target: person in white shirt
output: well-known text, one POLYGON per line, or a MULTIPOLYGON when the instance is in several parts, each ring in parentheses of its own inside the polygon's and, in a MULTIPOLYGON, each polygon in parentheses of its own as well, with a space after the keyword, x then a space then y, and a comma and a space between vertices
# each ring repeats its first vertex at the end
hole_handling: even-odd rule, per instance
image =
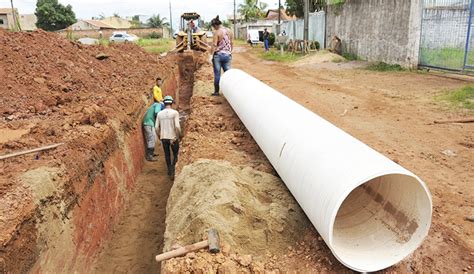
POLYGON ((167 167, 169 176, 174 176, 175 170, 175 166, 178 160, 179 146, 179 138, 181 135, 181 129, 179 119, 179 113, 171 107, 175 100, 170 96, 165 96, 163 102, 165 106, 164 110, 160 111, 157 116, 156 123, 156 129, 159 134, 162 145, 164 150, 167 167), (171 149, 173 152, 173 161, 171 161, 171 149))

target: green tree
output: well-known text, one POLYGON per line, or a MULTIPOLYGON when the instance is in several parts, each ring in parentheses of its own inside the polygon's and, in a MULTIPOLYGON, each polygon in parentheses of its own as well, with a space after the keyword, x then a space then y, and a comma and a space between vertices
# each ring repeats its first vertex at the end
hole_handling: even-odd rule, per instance
POLYGON ((58 4, 58 0, 38 0, 36 5, 36 9, 35 14, 37 16, 37 20, 36 27, 49 31, 54 31, 64 29, 73 24, 77 21, 71 5, 65 6, 59 3, 58 4))
POLYGON ((132 27, 133 28, 140 28, 142 24, 141 24, 140 20, 139 15, 134 15, 136 16, 133 16, 131 21, 132 27))
MULTIPOLYGON (((300 18, 304 17, 304 0, 286 0, 286 12, 290 15, 295 15, 295 16, 300 18)), ((309 11, 312 12, 322 10, 325 6, 327 2, 331 2, 331 0, 309 0, 309 11)))
POLYGON ((166 17, 162 17, 158 14, 159 15, 154 15, 148 19, 147 24, 149 27, 154 28, 168 27, 169 25, 169 23, 165 21, 167 20, 166 17))
POLYGON ((245 21, 248 21, 254 19, 261 18, 265 16, 265 11, 264 11, 268 6, 269 5, 265 3, 258 0, 244 0, 244 3, 239 5, 238 12, 243 16, 245 21))

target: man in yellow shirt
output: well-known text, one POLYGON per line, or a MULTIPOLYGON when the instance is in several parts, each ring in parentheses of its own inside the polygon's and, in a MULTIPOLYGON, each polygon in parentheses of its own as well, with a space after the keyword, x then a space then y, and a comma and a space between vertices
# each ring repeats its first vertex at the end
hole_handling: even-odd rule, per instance
POLYGON ((157 103, 162 103, 163 101, 163 96, 162 92, 161 87, 163 83, 161 78, 157 76, 155 85, 153 88, 153 93, 154 101, 157 103))

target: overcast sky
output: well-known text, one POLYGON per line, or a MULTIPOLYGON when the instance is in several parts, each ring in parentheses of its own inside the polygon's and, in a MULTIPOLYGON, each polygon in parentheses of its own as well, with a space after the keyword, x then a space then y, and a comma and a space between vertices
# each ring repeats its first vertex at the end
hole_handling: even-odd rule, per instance
MULTIPOLYGON (((66 5, 71 4, 78 19, 91 19, 91 17, 100 15, 111 16, 116 13, 123 17, 137 15, 145 15, 150 16, 154 14, 158 14, 169 19, 169 0, 59 0, 59 2, 66 5)), ((179 17, 183 12, 192 11, 196 11, 202 16, 205 21, 209 21, 218 14, 223 18, 233 13, 233 0, 171 0, 173 16, 173 25, 177 26, 179 17)), ((20 14, 25 14, 34 13, 36 6, 36 0, 14 0, 14 6, 18 9, 20 14)), ((262 0, 272 8, 277 8, 278 4, 278 0, 262 0)), ((10 0, 0 0, 0 8, 10 7, 10 0)), ((244 0, 236 0, 237 6, 244 0)), ((281 0, 282 4, 286 1, 281 0)))

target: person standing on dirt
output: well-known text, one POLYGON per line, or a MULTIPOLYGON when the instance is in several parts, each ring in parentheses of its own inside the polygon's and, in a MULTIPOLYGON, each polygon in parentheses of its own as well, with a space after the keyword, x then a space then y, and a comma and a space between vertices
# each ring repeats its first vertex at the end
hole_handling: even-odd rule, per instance
POLYGON ((233 45, 233 35, 231 31, 226 28, 222 26, 222 22, 220 21, 219 16, 215 16, 217 17, 211 20, 211 25, 214 30, 213 41, 211 50, 212 54, 212 59, 214 74, 214 93, 211 94, 214 96, 219 96, 219 85, 221 74, 222 68, 225 72, 231 68, 232 55, 233 45))
POLYGON ((181 135, 181 129, 179 119, 179 114, 176 110, 172 109, 172 104, 174 103, 174 99, 170 96, 165 96, 164 101, 165 109, 158 114, 156 122, 157 126, 157 132, 159 132, 161 141, 165 155, 166 162, 169 176, 174 176, 175 170, 175 166, 178 160, 179 146, 179 138, 181 135), (171 161, 171 153, 171 149, 173 153, 173 161, 171 161))
POLYGON ((156 132, 156 120, 158 113, 162 110, 162 106, 159 102, 154 102, 150 108, 149 108, 145 114, 143 121, 144 136, 145 138, 146 152, 145 157, 147 161, 158 161, 154 157, 154 151, 157 139, 156 132))
POLYGON ((159 77, 157 77, 156 80, 155 85, 153 88, 153 92, 154 102, 159 103, 163 102, 163 98, 162 91, 161 87, 163 83, 161 78, 159 77))
POLYGON ((270 33, 268 31, 266 27, 264 30, 263 37, 265 49, 266 52, 270 51, 269 50, 269 37, 270 33))

